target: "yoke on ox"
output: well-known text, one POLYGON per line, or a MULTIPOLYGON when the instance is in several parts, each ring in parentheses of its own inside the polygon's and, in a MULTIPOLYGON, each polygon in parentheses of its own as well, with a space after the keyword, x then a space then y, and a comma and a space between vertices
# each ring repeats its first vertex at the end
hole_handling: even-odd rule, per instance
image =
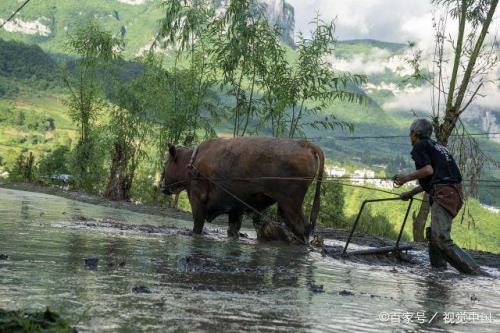
MULTIPOLYGON (((160 186, 163 194, 170 195, 186 189, 191 206, 194 223, 193 233, 201 234, 205 220, 210 221, 222 214, 228 214, 229 219, 228 236, 238 238, 244 213, 253 216, 255 225, 259 225, 262 211, 275 203, 278 207, 278 216, 299 242, 307 244, 309 236, 314 229, 319 210, 320 198, 320 190, 324 166, 324 154, 319 147, 306 141, 263 137, 247 137, 249 138, 217 139, 205 141, 194 149, 169 145, 169 153, 165 163, 160 186), (310 221, 305 218, 303 208, 304 199, 309 186, 317 179, 310 221)), ((257 230, 258 238, 268 240, 282 238, 266 226, 257 230)))

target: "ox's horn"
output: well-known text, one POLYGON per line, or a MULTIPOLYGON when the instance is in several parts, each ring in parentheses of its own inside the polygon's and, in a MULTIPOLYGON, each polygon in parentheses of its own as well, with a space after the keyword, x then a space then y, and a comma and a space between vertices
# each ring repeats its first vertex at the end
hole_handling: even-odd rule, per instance
POLYGON ((176 153, 176 146, 172 144, 169 143, 168 146, 169 154, 173 157, 175 157, 176 153))

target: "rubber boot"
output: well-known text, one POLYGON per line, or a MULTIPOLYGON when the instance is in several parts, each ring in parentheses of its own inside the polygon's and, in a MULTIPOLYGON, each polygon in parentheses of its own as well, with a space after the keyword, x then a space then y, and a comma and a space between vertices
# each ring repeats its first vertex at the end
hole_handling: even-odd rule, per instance
POLYGON ((476 275, 487 275, 474 260, 470 255, 455 244, 448 245, 443 243, 442 250, 443 254, 447 257, 449 263, 461 273, 476 275))
POLYGON ((426 230, 426 238, 428 242, 429 257, 432 268, 443 269, 445 270, 447 267, 447 262, 446 258, 442 253, 442 252, 432 239, 431 234, 431 227, 427 227, 426 230))

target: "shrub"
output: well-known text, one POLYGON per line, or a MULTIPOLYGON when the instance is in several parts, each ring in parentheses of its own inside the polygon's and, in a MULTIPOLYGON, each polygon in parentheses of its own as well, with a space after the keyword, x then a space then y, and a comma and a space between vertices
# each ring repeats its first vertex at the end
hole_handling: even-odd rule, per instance
POLYGON ((99 140, 103 138, 99 138, 96 134, 85 143, 80 142, 70 153, 69 164, 69 169, 73 179, 73 185, 76 189, 94 193, 99 192, 102 188, 107 174, 104 163, 105 157, 106 157, 104 149, 105 145, 99 140))
POLYGON ((9 177, 11 180, 18 181, 32 182, 35 178, 36 172, 35 162, 35 158, 32 152, 26 153, 23 150, 18 156, 15 161, 13 166, 9 171, 9 177))
POLYGON ((69 166, 68 168, 70 151, 69 147, 65 146, 59 146, 48 154, 41 157, 39 164, 39 174, 42 176, 50 176, 60 174, 69 174, 69 166))
POLYGON ((29 130, 42 131, 47 131, 51 130, 55 128, 55 126, 53 118, 48 117, 40 113, 34 112, 25 113, 21 111, 21 113, 25 114, 24 119, 24 127, 29 130))

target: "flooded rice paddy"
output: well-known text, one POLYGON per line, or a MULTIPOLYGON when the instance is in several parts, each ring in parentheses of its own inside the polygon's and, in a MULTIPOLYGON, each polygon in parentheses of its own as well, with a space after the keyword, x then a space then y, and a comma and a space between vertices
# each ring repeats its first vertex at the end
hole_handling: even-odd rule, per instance
MULTIPOLYGON (((500 332, 500 281, 497 269, 487 269, 494 277, 466 277, 451 269, 444 273, 434 272, 427 268, 426 253, 422 250, 409 253, 421 263, 416 266, 380 264, 332 258, 310 248, 274 243, 257 243, 250 225, 245 225, 242 231, 249 236, 236 241, 227 239, 224 225, 206 225, 207 233, 202 236, 191 236, 189 222, 82 203, 44 194, 0 189, 0 308, 7 310, 24 309, 40 310, 47 307, 60 314, 82 332, 254 331, 345 332, 409 331, 426 332, 500 332)), ((326 244, 339 244, 334 240, 326 240, 326 244)))

